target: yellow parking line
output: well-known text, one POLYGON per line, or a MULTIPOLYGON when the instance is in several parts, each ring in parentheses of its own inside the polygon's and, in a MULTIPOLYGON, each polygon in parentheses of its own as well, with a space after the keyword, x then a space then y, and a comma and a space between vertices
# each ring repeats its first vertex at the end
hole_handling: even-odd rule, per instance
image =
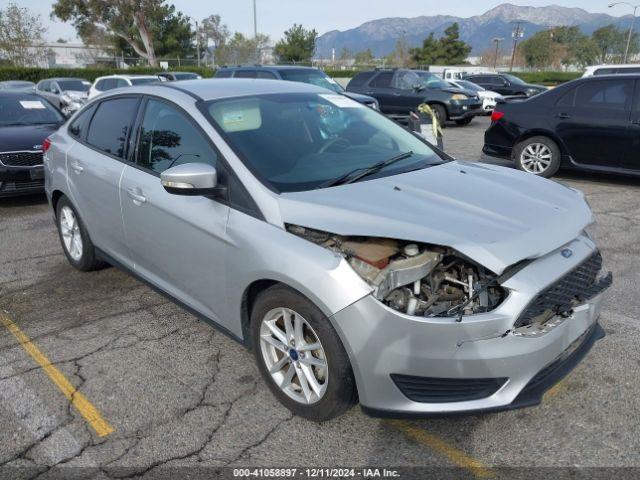
POLYGON ((83 394, 79 392, 63 374, 53 365, 45 354, 41 352, 38 348, 22 330, 6 315, 0 312, 0 320, 5 327, 13 334, 24 349, 43 370, 71 403, 79 412, 100 437, 106 436, 114 431, 113 427, 102 417, 100 413, 83 394))
POLYGON ((406 436, 419 443, 427 446, 446 456, 449 460, 457 466, 468 470, 474 475, 479 478, 496 478, 496 473, 486 466, 479 460, 472 457, 448 443, 439 437, 413 425, 408 422, 395 420, 390 422, 394 427, 404 433, 406 436))

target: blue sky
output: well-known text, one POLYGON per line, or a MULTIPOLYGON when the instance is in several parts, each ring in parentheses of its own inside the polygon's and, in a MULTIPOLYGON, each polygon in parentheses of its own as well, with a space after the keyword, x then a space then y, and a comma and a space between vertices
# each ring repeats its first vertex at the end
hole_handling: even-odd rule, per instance
MULTIPOLYGON (((269 34, 274 41, 280 38, 283 32, 295 22, 317 30, 321 34, 334 29, 345 29, 355 27, 369 20, 385 17, 413 17, 423 15, 445 14, 466 17, 480 14, 504 2, 499 0, 452 0, 444 2, 439 0, 262 0, 256 0, 258 7, 258 28, 260 32, 269 34)), ((232 31, 239 31, 247 34, 253 31, 252 0, 214 1, 192 0, 175 0, 171 2, 180 10, 194 19, 201 19, 213 13, 219 14, 232 31)), ((30 8, 35 12, 41 14, 48 29, 48 40, 54 40, 61 37, 70 40, 75 39, 75 31, 70 25, 52 21, 48 18, 54 0, 16 0, 17 4, 30 8)), ((512 0, 508 3, 523 5, 542 6, 552 4, 570 7, 580 7, 592 12, 605 12, 615 15, 621 15, 629 13, 625 7, 607 8, 608 0, 559 0, 555 1, 529 0, 512 0)), ((0 0, 0 6, 5 7, 10 0, 0 0)))

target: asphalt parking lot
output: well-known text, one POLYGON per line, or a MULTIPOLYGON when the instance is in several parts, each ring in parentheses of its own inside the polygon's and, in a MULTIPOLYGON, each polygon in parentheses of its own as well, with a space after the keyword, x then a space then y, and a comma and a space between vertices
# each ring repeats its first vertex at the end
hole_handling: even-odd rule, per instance
MULTIPOLYGON (((0 418, 0 473, 8 478, 46 476, 110 478, 173 473, 173 478, 208 467, 306 467, 367 466, 455 468, 460 477, 515 478, 517 468, 552 467, 547 470, 530 470, 533 479, 574 467, 640 467, 640 391, 639 372, 640 316, 640 181, 622 178, 562 173, 556 180, 584 191, 598 221, 595 235, 614 278, 600 322, 608 333, 569 376, 547 393, 541 406, 502 413, 411 421, 369 419, 356 406, 341 418, 319 425, 293 416, 274 399, 261 379, 250 352, 114 267, 86 274, 73 270, 63 255, 45 196, 0 200, 0 319, 0 418), (61 378, 73 384, 70 400, 61 392, 61 378), (54 368, 43 368, 37 360, 48 359, 54 368)), ((445 129, 445 149, 460 159, 508 164, 481 156, 482 137, 489 121, 481 117, 468 126, 445 129)), ((610 478, 611 470, 588 470, 590 475, 610 478)), ((635 478, 633 470, 617 471, 616 476, 635 478)), ((523 216, 537 215, 535 211, 522 211, 523 216)), ((428 478, 419 472, 414 478, 428 478)))

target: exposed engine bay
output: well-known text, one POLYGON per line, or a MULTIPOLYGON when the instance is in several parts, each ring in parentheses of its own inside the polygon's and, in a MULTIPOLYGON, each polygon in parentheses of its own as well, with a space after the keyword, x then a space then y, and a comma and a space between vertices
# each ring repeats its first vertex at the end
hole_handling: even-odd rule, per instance
POLYGON ((342 236, 298 226, 287 225, 289 232, 337 253, 344 257, 355 271, 373 288, 373 295, 384 304, 407 315, 429 317, 445 317, 476 314, 491 311, 500 304, 506 295, 502 287, 490 283, 497 277, 494 273, 469 260, 450 248, 382 238, 342 236))

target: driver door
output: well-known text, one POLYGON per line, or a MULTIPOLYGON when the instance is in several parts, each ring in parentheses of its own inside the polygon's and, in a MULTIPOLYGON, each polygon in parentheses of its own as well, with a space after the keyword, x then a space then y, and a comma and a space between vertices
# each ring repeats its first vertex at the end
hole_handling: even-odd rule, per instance
POLYGON ((422 86, 422 82, 418 76, 418 75, 410 71, 400 71, 394 79, 394 86, 396 90, 395 98, 396 100, 396 108, 399 113, 407 115, 418 107, 424 101, 424 88, 416 88, 416 86, 422 86))
POLYGON ((185 196, 169 194, 160 183, 160 173, 170 167, 186 163, 206 163, 218 168, 220 178, 225 178, 217 159, 219 154, 189 116, 175 105, 156 99, 146 100, 138 131, 137 144, 133 158, 134 164, 126 167, 121 184, 122 209, 126 239, 131 251, 136 272, 148 281, 202 314, 228 327, 228 319, 224 317, 225 301, 225 259, 228 254, 229 242, 226 231, 229 207, 217 201, 200 196, 185 196))

